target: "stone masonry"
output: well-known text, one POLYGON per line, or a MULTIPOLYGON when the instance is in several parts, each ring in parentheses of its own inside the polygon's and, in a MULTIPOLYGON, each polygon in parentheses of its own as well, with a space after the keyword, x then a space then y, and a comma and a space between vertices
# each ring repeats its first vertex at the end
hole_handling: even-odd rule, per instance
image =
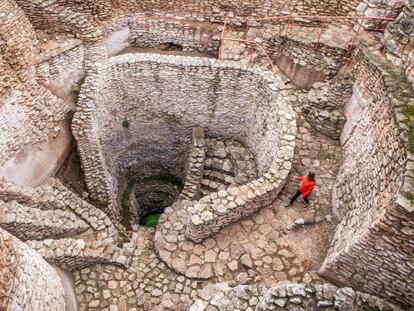
POLYGON ((61 281, 55 269, 50 265, 37 253, 22 242, 5 231, 0 228, 1 258, 0 263, 2 282, 1 300, 0 307, 4 310, 27 310, 35 306, 38 311, 54 310, 56 311, 65 309, 64 291, 61 281))
MULTIPOLYGON (((131 171, 131 162, 140 169, 135 172, 143 177, 157 176, 161 168, 173 176, 179 177, 183 174, 176 170, 184 164, 171 161, 171 153, 184 154, 188 152, 186 146, 174 141, 168 142, 171 146, 171 150, 156 153, 147 149, 148 144, 141 141, 135 143, 141 147, 135 149, 135 161, 131 158, 133 154, 124 152, 132 142, 115 138, 125 131, 144 133, 143 123, 137 121, 162 113, 170 116, 168 122, 168 131, 172 133, 182 133, 182 138, 189 131, 188 125, 206 125, 206 132, 212 135, 217 135, 244 141, 256 155, 259 170, 263 177, 239 188, 230 188, 204 198, 189 211, 191 220, 187 229, 187 236, 195 240, 200 240, 217 231, 224 226, 239 219, 272 202, 280 191, 289 172, 294 148, 294 139, 296 131, 294 117, 288 106, 283 106, 283 84, 258 70, 251 70, 231 64, 219 64, 208 59, 150 56, 121 56, 104 65, 101 72, 90 77, 84 86, 80 102, 80 107, 73 122, 74 133, 78 140, 78 145, 90 192, 95 196, 112 202, 116 199, 117 176, 121 176, 128 166, 131 171), (101 96, 111 97, 118 101, 126 90, 132 105, 143 103, 146 97, 153 107, 144 109, 141 113, 127 114, 125 104, 122 111, 117 108, 113 110, 109 120, 106 108, 101 107, 101 96), (181 105, 180 89, 169 86, 154 99, 155 92, 150 95, 153 81, 161 88, 165 88, 165 79, 174 72, 178 75, 182 85, 186 84, 198 96, 197 101, 186 97, 186 106, 181 105), (128 75, 132 68, 138 64, 143 64, 139 83, 144 84, 141 93, 132 90, 132 86, 137 84, 130 78, 131 86, 112 84, 107 88, 108 81, 113 81, 115 73, 128 75), (238 103, 234 103, 232 95, 237 89, 242 90, 241 84, 251 89, 255 93, 239 92, 238 103), (261 96, 254 98, 259 112, 252 116, 251 103, 247 105, 249 98, 253 96, 261 96), (113 116, 129 120, 129 129, 122 129, 120 119, 117 125, 113 116), (182 72, 194 71, 191 81, 182 76, 182 72), (261 84, 251 84, 251 76, 260 76, 261 84), (137 162, 137 153, 145 155, 146 164, 137 162), (153 73, 143 70, 150 67, 154 70, 159 67, 159 75, 153 77, 153 73), (104 135, 103 131, 108 133, 103 143, 98 144, 98 137, 104 135), (205 92, 211 82, 213 87, 212 93, 205 92), (244 122, 244 128, 239 129, 234 126, 244 122), (103 111, 95 115, 91 114, 91 110, 103 111), (222 118, 226 112, 227 125, 222 118), (133 102, 139 93, 139 102, 133 102), (216 108, 216 104, 219 99, 221 106, 216 108), (95 88, 106 91, 106 95, 95 88), (151 170, 156 162, 158 166, 151 170), (164 68, 169 68, 168 74, 164 68)), ((156 131, 164 131, 164 136, 153 138, 157 144, 161 144, 160 138, 173 139, 165 128, 156 131)), ((148 129, 153 127, 153 121, 144 126, 148 129)))
POLYGON ((310 123, 312 124, 320 131, 324 134, 335 139, 339 139, 346 120, 344 113, 345 103, 350 99, 352 92, 352 82, 349 81, 349 78, 337 76, 337 79, 333 79, 330 83, 315 83, 308 93, 307 100, 303 103, 302 108, 310 123))
POLYGON ((207 310, 410 310, 414 305, 414 103, 413 0, 291 0, 204 0, 141 0, 0 0, 0 310, 192 311, 207 310), (316 186, 305 209, 301 198, 290 208, 284 207, 299 185, 293 177, 316 171, 316 186), (149 214, 161 214, 155 229, 140 220, 149 214), (368 16, 388 18, 370 20, 368 16))
POLYGON ((188 167, 186 173, 186 178, 183 189, 181 192, 179 199, 195 200, 199 199, 201 190, 200 188, 204 170, 204 165, 206 154, 206 143, 205 138, 204 131, 201 127, 193 128, 192 135, 192 147, 189 153, 190 157, 188 161, 188 167))
POLYGON ((207 285, 192 302, 189 311, 218 310, 255 310, 260 311, 275 310, 279 311, 286 310, 357 310, 380 310, 397 311, 402 309, 395 305, 387 303, 375 297, 360 292, 356 292, 350 288, 337 288, 329 284, 324 284, 318 285, 287 283, 273 286, 269 288, 265 288, 255 285, 249 284, 219 283, 207 285))
MULTIPOLYGON (((95 122, 96 126, 101 122, 108 122, 104 113, 102 116, 92 116, 90 111, 96 104, 96 97, 101 95, 96 88, 104 88, 107 82, 105 81, 116 77, 109 74, 112 71, 129 74, 130 70, 123 69, 128 67, 132 68, 138 64, 144 65, 148 68, 160 67, 160 74, 166 75, 157 82, 163 84, 168 75, 162 68, 175 68, 177 74, 182 74, 192 68, 199 71, 196 75, 200 81, 199 83, 210 83, 213 81, 218 84, 217 95, 213 92, 199 93, 197 100, 202 99, 201 103, 210 105, 203 107, 201 116, 196 116, 193 114, 201 108, 195 108, 195 98, 191 99, 194 109, 193 111, 189 105, 186 109, 186 113, 197 118, 189 122, 187 126, 193 124, 197 121, 203 126, 207 121, 211 122, 211 126, 205 126, 206 133, 234 137, 243 142, 244 137, 240 131, 233 126, 237 123, 233 122, 227 127, 220 121, 223 112, 228 110, 233 105, 231 94, 236 90, 231 88, 226 92, 218 93, 219 89, 223 87, 236 72, 245 70, 245 68, 239 66, 219 64, 213 60, 205 59, 199 59, 163 57, 152 55, 144 56, 136 55, 133 57, 124 55, 119 57, 102 67, 102 73, 92 76, 87 79, 90 81, 86 83, 80 97, 80 107, 73 122, 73 129, 78 140, 81 157, 84 155, 92 159, 83 159, 83 164, 87 172, 86 179, 92 195, 109 198, 114 197, 114 178, 109 178, 109 174, 115 176, 125 170, 127 159, 119 159, 123 162, 118 163, 113 154, 106 164, 98 164, 102 161, 102 156, 97 157, 97 153, 90 150, 92 147, 97 148, 99 142, 89 143, 97 140, 97 128, 89 126, 90 130, 85 129, 88 122, 95 122), (219 110, 215 111, 213 98, 217 97, 228 102, 228 107, 224 106, 219 110), (201 73, 206 74, 210 65, 214 71, 221 70, 217 72, 216 76, 206 76, 203 79, 201 73), (87 148, 84 153, 81 148, 87 148), (220 79, 219 72, 223 73, 220 79), (103 73, 107 71, 107 76, 103 73), (96 167, 100 165, 100 170, 96 167), (84 139, 85 143, 81 143, 84 139)), ((177 113, 183 108, 178 105, 172 106, 168 103, 173 98, 180 100, 177 96, 179 90, 171 88, 162 93, 163 97, 156 98, 160 101, 158 110, 172 109, 170 114, 177 113), (165 106, 161 105, 165 101, 165 106)), ((269 165, 271 159, 274 155, 265 153, 265 145, 262 143, 252 149, 263 152, 263 155, 258 158, 261 170, 264 165, 269 165)), ((133 115, 127 115, 124 107, 123 111, 119 110, 118 114, 121 119, 128 118, 130 125, 128 131, 136 131, 134 123, 139 119, 133 115)), ((186 134, 175 148, 175 152, 186 153, 189 139, 186 134)), ((172 165, 174 163, 164 163, 165 170, 176 176, 183 176, 182 172, 177 171, 177 167, 172 165)), ((109 97, 109 92, 116 98, 124 91, 123 87, 112 84, 112 90, 107 90, 109 97)), ((248 109, 247 102, 249 96, 246 92, 246 99, 237 105, 241 105, 237 111, 233 110, 234 116, 230 118, 235 119, 242 109, 248 109)), ((250 83, 252 75, 262 73, 259 71, 254 71, 250 70, 246 72, 244 84, 251 89, 254 87, 246 85, 250 83)), ((146 87, 155 77, 148 73, 142 72, 141 83, 146 83, 146 87)), ((141 102, 144 97, 156 104, 152 99, 155 93, 150 96, 149 92, 150 88, 145 88, 139 92, 146 92, 141 94, 141 102)), ((175 121, 176 116, 172 115, 168 121, 171 123, 170 128, 174 126, 174 122, 181 123, 180 119, 175 121)), ((198 92, 204 92, 200 85, 194 85, 191 89, 198 92)), ((231 82, 235 88, 241 89, 241 85, 237 83, 236 77, 231 82)), ((128 93, 131 99, 139 95, 137 89, 134 93, 128 93)), ((243 118, 250 122, 252 121, 248 118, 252 114, 247 112, 243 118)), ((139 172, 144 176, 151 174, 153 175, 157 172, 139 172)), ((111 125, 112 129, 115 125, 119 130, 121 126, 122 119, 120 123, 111 125)), ((259 127, 255 127, 254 132, 256 136, 259 135, 259 127)), ((109 149, 112 143, 108 136, 107 139, 109 149)), ((249 140, 248 144, 253 144, 254 135, 249 140)), ((270 95, 264 94, 260 96, 268 96, 266 100, 270 100, 270 95)), ((182 83, 186 81, 190 82, 183 77, 182 83)), ((119 131, 111 130, 114 134, 119 131)), ((187 99, 187 106, 191 100, 187 99)), ((189 118, 185 113, 184 118, 189 118)), ((183 130, 178 127, 175 131, 179 130, 183 130)), ((278 87, 275 84, 276 92, 278 87)), ((124 144, 129 143, 125 140, 124 144)), ((126 154, 121 157, 129 156, 126 154)), ((120 147, 118 139, 118 148, 120 147)), ((184 163, 180 164, 182 168, 184 163)), ((188 132, 189 129, 184 130, 188 132)))
POLYGON ((414 300, 412 283, 409 275, 413 268, 413 247, 410 241, 414 225, 411 217, 413 212, 412 197, 412 139, 408 125, 413 102, 404 95, 412 90, 408 82, 400 81, 400 86, 395 86, 395 74, 386 63, 379 63, 375 55, 365 49, 359 52, 355 73, 354 92, 362 97, 362 111, 360 119, 356 121, 350 134, 342 143, 344 161, 338 175, 333 191, 333 206, 341 220, 332 243, 332 247, 320 271, 321 275, 347 285, 351 285, 364 291, 374 293, 381 292, 382 296, 404 303, 413 304, 414 300), (400 91, 401 86, 405 91, 400 91))

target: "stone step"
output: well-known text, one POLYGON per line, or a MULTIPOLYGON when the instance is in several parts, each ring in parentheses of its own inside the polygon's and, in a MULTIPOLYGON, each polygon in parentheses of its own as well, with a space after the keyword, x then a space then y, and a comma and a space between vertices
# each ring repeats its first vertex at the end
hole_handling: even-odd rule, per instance
POLYGON ((227 173, 221 171, 217 171, 206 169, 205 169, 203 174, 203 178, 218 182, 226 185, 230 185, 235 183, 235 178, 231 175, 227 173))
POLYGON ((221 159, 229 158, 229 154, 223 149, 218 149, 209 148, 209 146, 206 153, 207 157, 221 159))
POLYGON ((66 238, 83 233, 91 228, 84 220, 70 211, 57 209, 55 210, 43 210, 33 207, 28 207, 20 204, 14 201, 6 203, 0 201, 0 225, 2 228, 7 230, 23 241, 30 240, 38 240, 58 238, 66 238))
POLYGON ((206 138, 206 147, 207 145, 206 158, 204 164, 203 178, 201 182, 201 186, 200 191, 203 196, 208 195, 214 192, 227 189, 230 185, 241 185, 253 180, 257 177, 256 163, 252 154, 246 147, 239 143, 231 140, 227 140, 220 138, 206 138))
POLYGON ((204 166, 205 170, 208 170, 221 172, 229 174, 233 176, 235 175, 235 169, 233 164, 230 159, 222 159, 207 157, 205 161, 204 166))
POLYGON ((228 185, 223 184, 218 182, 207 179, 203 179, 201 182, 201 189, 207 189, 211 191, 216 192, 220 190, 224 190, 228 188, 228 185))

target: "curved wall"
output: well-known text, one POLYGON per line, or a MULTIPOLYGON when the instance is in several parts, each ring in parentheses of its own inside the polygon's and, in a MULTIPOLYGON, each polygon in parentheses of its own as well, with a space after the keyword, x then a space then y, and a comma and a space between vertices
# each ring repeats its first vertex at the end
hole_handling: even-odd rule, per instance
POLYGON ((187 52, 196 51, 216 56, 219 49, 221 32, 219 28, 220 24, 215 24, 205 23, 190 19, 179 19, 175 17, 165 17, 151 16, 141 13, 137 13, 113 18, 110 22, 105 25, 105 31, 108 43, 107 46, 109 54, 114 51, 118 51, 122 50, 122 41, 126 46, 146 48, 157 48, 164 44, 171 43, 177 45, 187 52))
POLYGON ((413 235, 414 231, 413 178, 414 174, 412 128, 413 112, 412 89, 409 83, 402 78, 403 74, 364 48, 361 48, 356 59, 354 93, 351 100, 351 105, 357 102, 360 107, 360 115, 343 134, 342 143, 344 160, 334 185, 332 203, 341 221, 336 230, 332 245, 320 270, 321 275, 339 284, 353 287, 410 306, 414 306, 414 255, 413 235))
POLYGON ((280 1, 270 0, 265 1, 259 0, 208 0, 204 1, 190 0, 185 1, 177 0, 168 1, 158 0, 144 0, 140 1, 130 0, 119 0, 120 7, 128 11, 151 12, 155 12, 159 14, 179 14, 183 16, 190 16, 194 18, 216 22, 223 21, 227 13, 231 17, 236 16, 238 24, 250 16, 258 17, 275 16, 284 14, 321 15, 346 15, 354 10, 360 2, 359 0, 342 1, 330 0, 314 0, 310 1, 302 0, 278 0, 280 1))
POLYGON ((0 49, 2 53, 0 57, 0 74, 2 83, 0 89, 0 174, 8 177, 17 183, 28 185, 35 185, 41 183, 47 175, 52 174, 55 168, 53 164, 60 162, 59 158, 64 157, 68 142, 61 138, 65 135, 65 120, 68 107, 44 87, 38 84, 35 73, 34 60, 37 54, 37 42, 35 33, 32 26, 22 10, 12 0, 7 0, 0 3, 0 49), (35 154, 41 147, 45 156, 51 162, 42 161, 35 154), (49 151, 55 144, 60 144, 60 150, 55 154, 49 151), (32 156, 40 161, 27 161, 32 156), (42 166, 42 171, 39 175, 38 168, 42 166), (15 172, 21 168, 21 172, 15 172))
POLYGON ((0 306, 1 310, 11 310, 15 311, 24 310, 28 310, 34 308, 39 311, 64 310, 66 306, 65 299, 65 291, 63 287, 62 282, 56 270, 43 259, 40 255, 25 244, 0 228, 0 255, 1 285, 2 289, 0 292, 0 306), (7 263, 2 261, 7 259, 7 263))
POLYGON ((195 126, 202 126, 209 136, 222 136, 244 142, 255 154, 260 174, 268 170, 280 145, 280 128, 278 110, 284 102, 282 94, 283 84, 280 79, 274 78, 259 70, 241 66, 231 62, 220 63, 212 59, 151 55, 146 55, 124 55, 113 58, 101 65, 97 73, 88 77, 82 89, 73 123, 73 129, 78 145, 89 189, 92 194, 99 198, 112 199, 116 197, 117 178, 127 170, 134 167, 134 173, 144 177, 166 172, 172 175, 183 178, 191 136, 191 129, 195 126), (127 128, 124 120, 128 120, 127 128))

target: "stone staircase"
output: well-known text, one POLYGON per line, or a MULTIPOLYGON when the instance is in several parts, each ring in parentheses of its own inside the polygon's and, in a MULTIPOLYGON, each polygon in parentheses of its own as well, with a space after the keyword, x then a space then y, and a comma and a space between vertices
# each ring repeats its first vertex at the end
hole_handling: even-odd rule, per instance
POLYGON ((258 177, 256 163, 253 154, 244 146, 242 144, 232 140, 220 138, 207 138, 206 141, 207 150, 204 165, 203 177, 201 181, 201 195, 205 196, 218 191, 227 189, 230 185, 242 185, 258 177))
POLYGON ((133 251, 133 244, 125 243, 122 248, 118 247, 118 236, 115 226, 105 213, 84 200, 64 186, 61 182, 55 179, 50 179, 44 184, 36 188, 30 188, 16 185, 9 181, 1 178, 0 183, 0 227, 4 228, 38 252, 46 260, 68 271, 78 269, 99 263, 109 263, 124 266, 128 266, 130 255, 133 251))

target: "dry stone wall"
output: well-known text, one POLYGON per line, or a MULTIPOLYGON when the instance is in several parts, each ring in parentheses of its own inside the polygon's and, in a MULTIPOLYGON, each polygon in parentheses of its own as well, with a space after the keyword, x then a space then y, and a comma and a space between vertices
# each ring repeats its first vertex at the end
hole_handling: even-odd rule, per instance
MULTIPOLYGON (((220 32, 217 25, 208 25, 198 22, 150 16, 139 14, 117 16, 103 25, 104 38, 103 39, 108 55, 112 56, 129 48, 132 52, 134 48, 162 48, 172 44, 186 52, 196 51, 213 55, 217 55, 220 43, 220 32)), ((43 50, 35 57, 37 76, 38 80, 56 95, 62 98, 66 97, 71 91, 85 76, 85 60, 88 44, 79 39, 73 38, 66 38, 57 42, 58 46, 55 48, 43 50)))
POLYGON ((7 0, 0 3, 0 47, 3 53, 0 57, 2 81, 6 81, 5 88, 1 90, 2 94, 2 99, 0 123, 1 128, 0 165, 4 164, 6 160, 13 157, 19 149, 26 145, 35 144, 57 136, 60 131, 60 123, 64 120, 68 108, 45 88, 38 85, 35 78, 34 58, 37 52, 35 35, 30 23, 23 12, 14 2, 7 0))
POLYGON ((22 205, 39 209, 43 211, 65 211, 70 212, 78 217, 79 221, 81 220, 95 230, 99 239, 111 238, 116 240, 117 234, 115 227, 109 218, 101 211, 84 200, 64 186, 61 182, 55 179, 50 179, 40 187, 35 188, 23 187, 15 184, 9 180, 2 178, 0 184, 0 195, 5 202, 11 202, 11 206, 15 202, 22 205))
POLYGON ((53 28, 55 32, 61 30, 75 34, 81 39, 86 42, 94 43, 102 41, 102 30, 96 27, 91 16, 82 12, 82 10, 75 10, 58 0, 46 1, 48 0, 36 1, 16 0, 16 2, 25 12, 36 29, 48 29, 53 28))
POLYGON ((40 53, 36 58, 36 70, 38 81, 44 85, 56 95, 64 99, 69 94, 76 83, 77 83, 85 76, 84 63, 85 50, 81 40, 72 39, 60 44, 59 48, 45 51, 40 53))
MULTIPOLYGON (((36 79, 36 73, 34 64, 38 49, 35 33, 29 21, 22 10, 12 1, 1 1, 0 6, 0 48, 2 52, 0 59, 1 66, 0 73, 2 77, 1 90, 0 126, 1 130, 0 141, 0 165, 1 175, 7 175, 18 183, 31 183, 32 173, 36 174, 36 169, 43 171, 36 176, 47 174, 47 170, 40 169, 42 163, 35 167, 34 162, 28 163, 27 158, 36 158, 40 154, 49 156, 54 144, 60 144, 62 150, 54 154, 55 159, 65 152, 68 142, 61 138, 66 134, 65 120, 68 107, 44 87, 39 85, 36 79), (27 170, 26 177, 20 178, 24 173, 19 171, 27 170)), ((49 168, 53 170, 54 161, 50 161, 49 168)))
POLYGON ((122 249, 118 248, 111 239, 102 240, 90 242, 83 239, 69 238, 65 238, 56 240, 48 239, 40 241, 27 241, 28 246, 39 254, 49 262, 67 271, 73 271, 97 264, 111 264, 126 267, 129 263, 129 261, 122 249))
POLYGON ((206 157, 206 149, 207 149, 204 131, 201 127, 197 127, 193 129, 192 136, 192 144, 191 149, 189 153, 190 155, 187 166, 186 173, 185 181, 183 189, 180 194, 179 199, 195 200, 199 199, 201 189, 200 184, 203 177, 204 169, 204 164, 206 157))
POLYGON ((19 238, 24 239, 29 246, 34 249, 48 261, 67 270, 73 270, 99 263, 110 263, 122 266, 128 265, 129 261, 127 257, 133 250, 133 246, 126 243, 122 249, 117 246, 117 232, 111 220, 100 210, 83 200, 64 186, 57 180, 51 179, 40 187, 32 188, 19 186, 3 178, 1 181, 0 194, 5 203, 1 204, 2 219, 0 226, 8 230, 19 238))
POLYGON ((359 94, 363 109, 360 119, 355 122, 351 133, 343 143, 344 160, 338 175, 333 192, 333 204, 341 221, 338 227, 330 250, 320 272, 325 277, 341 284, 347 284, 366 292, 378 294, 386 298, 408 305, 414 305, 414 292, 412 276, 414 269, 412 236, 414 225, 412 218, 413 209, 413 155, 411 126, 412 118, 412 90, 408 82, 404 82, 403 75, 365 48, 360 48, 354 73, 355 77, 354 94, 359 94))
MULTIPOLYGON (((0 166, 25 146, 43 142, 58 135, 69 107, 37 82, 37 78, 54 92, 70 79, 78 82, 85 70, 93 74, 86 81, 73 127, 77 138, 88 185, 94 197, 111 202, 117 197, 117 179, 128 171, 142 179, 166 172, 184 180, 193 126, 202 126, 208 135, 219 136, 244 142, 254 153, 261 178, 239 187, 231 187, 208 196, 198 202, 185 203, 189 213, 187 237, 199 242, 222 227, 272 202, 278 194, 291 167, 295 136, 295 118, 285 99, 281 81, 261 71, 228 62, 219 63, 214 60, 146 55, 124 55, 106 62, 107 54, 103 33, 128 40, 122 44, 153 48, 168 42, 185 51, 198 51, 216 55, 219 47, 219 29, 203 21, 222 22, 227 12, 237 26, 249 16, 265 16, 289 13, 344 15, 353 12, 359 1, 316 0, 311 3, 300 0, 287 2, 239 1, 142 1, 122 0, 118 1, 24 0, 2 0, 0 4, 0 113, 0 166), (39 55, 35 32, 26 14, 37 29, 49 28, 74 34, 77 38, 61 49, 39 55), (127 12, 121 19, 100 24, 111 17, 116 7, 127 12)), ((414 167, 412 122, 414 115, 407 84, 399 79, 400 72, 389 72, 389 67, 360 52, 357 61, 354 95, 360 96, 364 109, 361 117, 344 143, 344 161, 334 191, 334 203, 341 221, 321 274, 331 280, 413 306, 413 220, 414 167)), ((0 258, 2 277, 0 309, 25 310, 30 302, 39 310, 62 310, 64 306, 62 285, 54 269, 38 255, 69 270, 97 263, 110 263, 122 266, 128 265, 128 250, 118 248, 116 229, 108 217, 54 180, 34 189, 0 180, 1 225, 28 242, 38 253, 0 229, 0 258), (72 237, 87 231, 85 237, 72 237)), ((312 43, 273 36, 268 32, 262 37, 255 37, 265 46, 279 51, 271 56, 280 60, 279 68, 305 67, 321 79, 335 74, 346 59, 342 50, 321 43, 321 54, 314 53, 312 43)), ((385 44, 395 63, 405 66, 408 77, 413 83, 412 22, 412 3, 406 0, 406 6, 397 21, 387 29, 391 39, 385 44)), ((343 299, 315 299, 311 288, 303 297, 300 285, 296 292, 276 302, 278 307, 292 307, 314 305, 330 308, 343 299)), ((365 15, 385 15, 394 1, 366 1, 358 7, 365 15)), ((346 289, 344 299, 358 296, 346 289)), ((352 303, 363 306, 365 302, 356 298, 352 303)), ((249 297, 249 306, 258 305, 256 300, 249 297)), ((372 308, 397 308, 373 304, 372 308)), ((269 299, 277 298, 280 293, 276 290, 269 299)), ((333 128, 321 126, 327 132, 333 128)))
POLYGON ((294 114, 284 98, 283 83, 268 73, 231 63, 219 63, 214 60, 198 58, 170 57, 151 55, 123 55, 103 64, 97 74, 87 78, 80 95, 79 108, 73 121, 74 134, 77 140, 89 190, 96 197, 114 202, 117 195, 117 181, 126 171, 143 179, 164 174, 184 178, 185 169, 191 130, 192 126, 203 126, 209 135, 229 138, 244 142, 253 152, 257 160, 259 174, 265 174, 262 178, 240 187, 235 187, 204 198, 190 210, 190 221, 186 236, 194 240, 200 240, 217 231, 224 226, 239 219, 272 202, 279 193, 290 170, 295 145, 296 125, 294 114))
MULTIPOLYGON (((52 28, 55 32, 60 31, 71 33, 75 35, 85 43, 85 59, 84 66, 87 71, 93 70, 95 62, 103 60, 107 58, 107 53, 106 48, 103 42, 103 31, 101 26, 95 23, 91 15, 84 13, 64 4, 62 5, 59 0, 32 1, 20 0, 15 1, 25 12, 36 29, 48 29, 52 28)), ((93 3, 88 1, 87 3, 93 3)))
POLYGON ((120 0, 120 7, 127 10, 150 12, 161 14, 173 14, 200 20, 208 20, 214 22, 219 22, 224 20, 226 13, 231 17, 237 17, 233 22, 238 23, 245 21, 246 17, 255 16, 260 16, 260 17, 280 15, 285 13, 308 15, 346 15, 350 12, 354 11, 360 1, 355 0, 339 2, 331 0, 319 0, 308 2, 303 0, 285 1, 265 1, 255 0, 243 1, 239 0, 235 1, 228 0, 224 1, 210 0, 202 2, 193 0, 189 1, 180 1, 178 0, 166 2, 161 0, 146 0, 137 2, 133 0, 120 0))
POLYGON ((94 18, 94 21, 106 19, 111 17, 114 12, 113 11, 117 6, 117 0, 84 0, 80 1, 74 0, 58 0, 59 5, 68 7, 75 11, 78 11, 83 13, 94 18))
POLYGON ((107 215, 103 211, 92 205, 67 188, 57 179, 49 179, 48 182, 37 188, 36 190, 41 198, 40 205, 51 205, 56 209, 64 209, 69 210, 80 218, 86 223, 95 231, 98 240, 112 239, 112 240, 117 241, 117 232, 113 223, 107 215))
MULTIPOLYGON (((304 67, 313 72, 318 76, 323 77, 334 77, 347 59, 347 49, 343 48, 331 47, 324 44, 319 44, 316 48, 316 43, 311 43, 303 42, 282 37, 281 40, 280 47, 278 47, 277 41, 273 42, 269 42, 270 49, 280 50, 280 54, 272 55, 278 65, 277 58, 284 57, 292 60, 293 66, 298 65, 304 67)), ((283 66, 280 62, 278 66, 283 66)), ((288 73, 290 71, 285 69, 288 73)))
POLYGON ((310 88, 312 84, 323 81, 336 75, 341 67, 349 60, 349 50, 348 45, 352 38, 348 36, 351 30, 347 31, 333 25, 327 25, 329 29, 325 30, 323 36, 319 37, 320 28, 309 25, 296 23, 288 33, 284 24, 258 24, 250 27, 247 33, 244 29, 235 31, 227 30, 226 38, 238 40, 248 39, 248 43, 239 41, 225 40, 221 48, 221 57, 225 59, 238 60, 245 62, 259 63, 270 68, 269 63, 269 59, 296 85, 302 88, 310 88), (260 44, 259 48, 256 44, 260 44))
MULTIPOLYGON (((394 18, 398 13, 400 8, 404 5, 404 1, 392 0, 384 0, 380 1, 374 0, 364 0, 357 6, 356 11, 359 15, 363 15, 367 17, 383 17, 394 18)), ((372 20, 365 20, 362 26, 366 29, 384 29, 384 21, 372 20)))
POLYGON ((340 136, 346 121, 345 115, 344 114, 345 102, 350 100, 352 92, 352 84, 350 79, 337 76, 337 78, 325 83, 315 83, 308 93, 307 100, 304 101, 302 105, 302 109, 308 121, 322 133, 337 140, 340 136))
POLYGON ((278 129, 274 123, 280 117, 276 114, 279 106, 275 104, 269 112, 261 104, 271 102, 283 101, 283 86, 280 81, 263 74, 260 70, 225 62, 221 63, 210 59, 148 55, 122 55, 102 64, 98 73, 87 78, 80 95, 79 108, 75 116, 72 127, 77 141, 90 192, 97 197, 110 199, 116 196, 116 177, 136 166, 135 174, 144 177, 158 174, 162 171, 183 178, 190 139, 191 127, 196 126, 203 126, 208 135, 228 137, 244 142, 255 153, 260 172, 264 173, 270 166, 279 146, 278 129), (257 112, 252 111, 253 103, 259 108, 257 112), (127 128, 122 125, 124 120, 129 121, 127 128), (126 152, 133 142, 134 149, 126 152), (150 150, 149 147, 159 149, 162 144, 162 150, 150 150))
POLYGON ((33 28, 23 11, 11 0, 1 2, 0 11, 2 12, 0 33, 2 38, 2 55, 9 64, 13 71, 17 73, 19 78, 23 83, 32 82, 34 71, 33 73, 32 63, 33 59, 37 52, 37 39, 33 28))
POLYGON ((185 51, 196 51, 206 53, 213 55, 217 55, 220 43, 220 38, 221 32, 218 25, 199 22, 192 20, 181 19, 173 17, 166 17, 152 16, 140 13, 116 17, 104 27, 107 36, 119 32, 118 37, 126 31, 128 35, 128 42, 132 47, 155 48, 162 46, 162 44, 173 44, 185 51))
POLYGON ((57 311, 64 310, 66 304, 64 298, 65 294, 61 280, 55 269, 51 266, 37 253, 22 242, 0 228, 0 262, 0 266, 2 285, 0 305, 2 310, 10 310, 17 311, 30 309, 34 307, 40 311, 57 311))
POLYGON ((405 68, 407 79, 414 85, 414 34, 413 30, 414 28, 414 4, 411 0, 407 0, 403 2, 405 4, 400 13, 394 22, 389 23, 384 36, 384 43, 387 54, 387 58, 391 60, 394 64, 405 68))
POLYGON ((294 153, 296 133, 296 123, 294 113, 290 107, 276 95, 273 102, 269 101, 269 108, 267 109, 273 117, 268 126, 273 126, 277 128, 273 130, 279 134, 278 141, 278 148, 274 155, 270 168, 259 178, 251 182, 238 187, 230 187, 225 190, 221 190, 208 196, 203 197, 199 202, 190 204, 187 209, 189 213, 189 219, 185 233, 186 237, 196 242, 199 242, 217 232, 222 228, 251 214, 259 209, 269 205, 276 199, 283 187, 291 168, 294 153), (282 101, 281 106, 277 108, 277 113, 271 110, 278 104, 277 101, 282 101))
POLYGON ((22 240, 41 240, 45 238, 65 237, 75 235, 86 231, 89 227, 85 222, 77 217, 72 213, 59 210, 48 211, 44 211, 31 207, 24 206, 14 201, 7 203, 0 201, 0 227, 7 230, 14 235, 18 237, 22 240))
POLYGON ((17 254, 12 236, 4 230, 0 229, 0 263, 1 279, 2 285, 0 288, 0 310, 7 310, 8 305, 11 297, 11 292, 13 289, 14 282, 20 259, 17 254))
MULTIPOLYGON (((303 24, 297 24, 294 30, 287 36, 282 25, 258 24, 258 27, 253 27, 246 33, 244 27, 234 31, 228 28, 226 37, 241 39, 257 42, 267 49, 276 65, 298 85, 308 87, 314 82, 321 81, 328 77, 333 77, 348 59, 348 46, 337 38, 344 35, 344 30, 337 29, 326 31, 336 40, 329 40, 329 35, 324 35, 317 44, 319 28, 313 28, 303 24), (297 34, 298 28, 301 33, 297 34)), ((221 24, 214 24, 181 18, 177 15, 162 17, 156 15, 152 16, 138 13, 116 18, 104 27, 108 38, 114 36, 127 41, 126 45, 132 47, 163 48, 171 44, 184 51, 197 51, 217 56, 220 48, 221 24)), ((248 54, 254 50, 254 62, 268 62, 267 58, 254 45, 237 42, 225 41, 222 50, 222 58, 232 60, 240 60, 244 58, 249 58, 248 54)), ((351 40, 348 33, 345 37, 351 40)), ((117 48, 113 47, 108 47, 109 50, 117 48)), ((237 19, 233 18, 228 21, 237 19)))
POLYGON ((210 284, 205 287, 193 301, 189 308, 189 311, 196 311, 207 310, 211 311, 220 310, 234 310, 279 311, 286 310, 290 311, 299 310, 349 310, 362 311, 362 310, 403 311, 400 307, 387 302, 377 297, 362 293, 349 288, 338 288, 329 284, 319 284, 321 285, 288 283, 275 285, 269 288, 262 287, 256 284, 248 285, 225 283, 219 283, 217 284, 210 284))

